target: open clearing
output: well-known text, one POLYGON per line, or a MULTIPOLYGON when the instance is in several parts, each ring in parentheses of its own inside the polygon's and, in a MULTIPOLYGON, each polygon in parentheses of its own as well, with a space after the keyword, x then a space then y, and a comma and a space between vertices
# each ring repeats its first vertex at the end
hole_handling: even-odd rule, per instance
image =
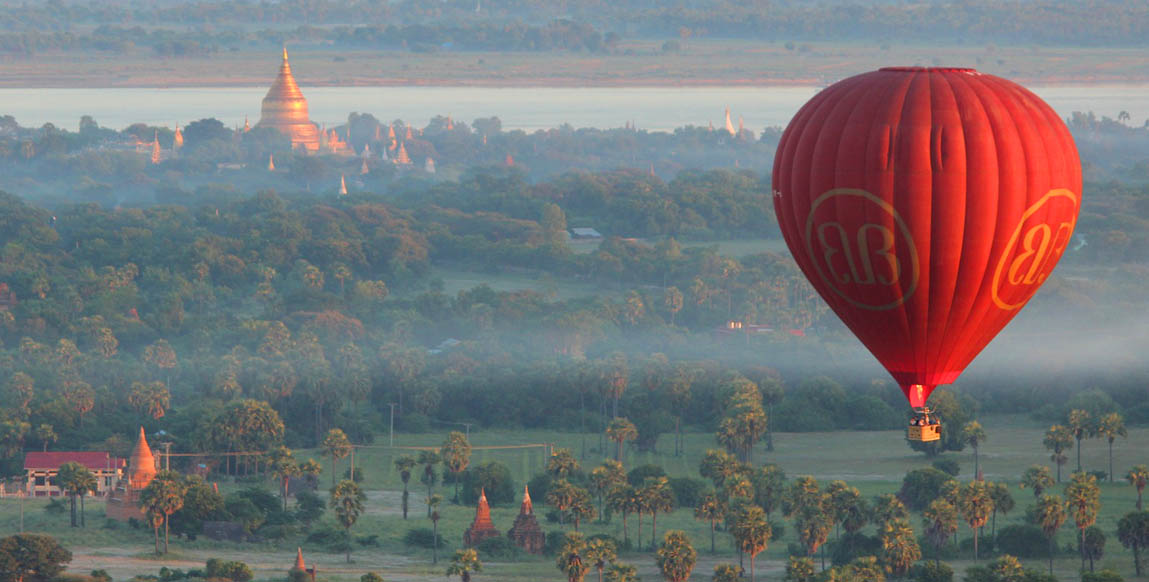
MULTIPOLYGON (((402 536, 413 527, 430 527, 423 503, 425 488, 412 478, 410 520, 403 521, 398 507, 402 485, 392 463, 396 455, 410 452, 399 447, 438 446, 444 437, 442 433, 416 435, 396 434, 396 449, 386 448, 387 435, 380 435, 375 444, 357 450, 355 463, 365 471, 369 509, 352 531, 359 536, 378 535, 379 547, 355 547, 352 564, 345 563, 343 557, 303 543, 301 534, 280 541, 238 545, 223 542, 172 540, 172 554, 158 558, 151 555, 152 533, 123 525, 107 530, 101 501, 88 502, 88 529, 67 528, 67 515, 45 515, 43 500, 26 500, 26 530, 46 532, 59 537, 76 554, 69 571, 85 573, 96 568, 106 569, 118 580, 156 571, 163 565, 185 569, 199 567, 210 557, 243 560, 253 567, 257 579, 281 579, 299 544, 326 580, 353 581, 366 571, 379 571, 387 580, 441 580, 446 564, 430 565, 430 551, 404 547, 402 536)), ((907 448, 899 431, 868 432, 776 433, 776 451, 768 453, 760 446, 754 460, 780 464, 790 478, 810 473, 824 486, 832 479, 844 479, 867 496, 896 491, 906 471, 929 465, 930 459, 907 448)), ((989 438, 981 449, 981 465, 987 479, 1008 482, 1018 506, 1007 516, 999 515, 997 527, 1022 522, 1026 507, 1032 503, 1031 491, 1017 488, 1018 475, 1029 465, 1048 462, 1048 455, 1041 444, 1044 428, 1023 417, 982 417, 989 438)), ((585 469, 598 465, 599 436, 545 431, 480 431, 472 429, 473 464, 496 460, 509 466, 518 491, 528 475, 539 470, 545 460, 543 446, 514 449, 483 449, 510 445, 543 444, 569 448, 579 457, 586 445, 585 469)), ((1115 537, 1116 520, 1134 507, 1137 492, 1123 481, 1102 484, 1102 514, 1098 523, 1110 538, 1099 567, 1113 568, 1132 580, 1132 553, 1122 548, 1115 537)), ((658 518, 658 535, 669 529, 686 529, 701 554, 694 579, 708 579, 714 563, 737 560, 728 535, 718 532, 716 557, 710 554, 708 524, 694 520, 689 507, 658 518)), ((659 453, 626 452, 627 468, 649 463, 661 464, 671 476, 697 476, 698 463, 706 449, 716 446, 712 434, 694 432, 686 436, 686 454, 679 458, 667 453, 673 437, 664 435, 659 453)), ((522 557, 518 562, 487 562, 478 580, 561 580, 551 558, 522 557)), ((1120 476, 1133 464, 1149 463, 1149 429, 1136 428, 1114 445, 1114 467, 1120 476)), ((448 556, 461 544, 461 535, 473 517, 473 508, 445 503, 439 527, 449 546, 439 557, 448 556)), ((773 542, 759 559, 760 572, 779 572, 783 568, 787 545, 797 540, 788 522, 784 538, 773 542)), ((1082 457, 1085 470, 1103 469, 1107 462, 1105 441, 1094 439, 1083 442, 1082 457)), ((0 531, 17 531, 19 521, 19 500, 0 499, 0 531)), ((645 580, 657 580, 652 554, 632 552, 622 558, 638 567, 645 580)), ((1068 550, 1055 560, 1055 571, 1062 580, 1076 579, 1077 556, 1068 550)), ((493 507, 492 516, 497 528, 508 529, 518 511, 517 503, 493 507)), ((611 524, 584 524, 583 532, 622 535, 621 520, 616 516, 611 524)), ((972 452, 944 454, 961 463, 961 480, 972 478, 972 452)), ((1058 533, 1059 546, 1072 545, 1076 531, 1070 522, 1058 533)), ((316 457, 326 465, 321 484, 329 483, 329 460, 312 451, 297 451, 297 458, 316 457)), ((562 529, 559 524, 542 521, 544 502, 535 498, 541 522, 548 534, 562 529)), ((966 555, 952 563, 959 574, 972 563, 966 555)), ((650 545, 650 517, 643 520, 643 545, 650 545)), ((1023 560, 1031 568, 1045 567, 1042 557, 1023 560)), ((435 490, 450 499, 451 485, 440 485, 435 490)), ((632 515, 628 525, 633 542, 638 523, 632 515)), ((1062 473, 1066 476, 1074 465, 1073 455, 1062 473)), ((910 523, 920 529, 920 516, 914 515, 910 523)), ((346 458, 337 465, 340 473, 348 466, 346 458)), ((970 537, 969 529, 963 525, 960 536, 970 537)), ((226 491, 239 486, 221 482, 226 491)))

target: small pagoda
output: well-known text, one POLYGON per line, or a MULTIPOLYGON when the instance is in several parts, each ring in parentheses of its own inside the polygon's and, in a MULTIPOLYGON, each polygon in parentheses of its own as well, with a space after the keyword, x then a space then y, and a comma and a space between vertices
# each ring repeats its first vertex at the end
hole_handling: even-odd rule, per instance
POLYGON ((490 510, 488 501, 485 495, 485 489, 482 489, 477 506, 475 519, 472 525, 464 534, 464 545, 467 547, 473 547, 477 545, 485 539, 496 537, 500 535, 498 531, 494 526, 490 516, 490 510))
POLYGON ((140 494, 157 475, 157 466, 156 459, 147 441, 143 427, 140 427, 138 439, 131 453, 128 464, 127 478, 122 478, 109 498, 106 507, 106 514, 109 518, 121 521, 126 521, 133 518, 142 520, 146 517, 139 506, 140 494))
POLYGON ((297 548, 297 554, 295 562, 293 566, 288 573, 288 582, 315 582, 315 568, 307 568, 302 553, 301 548, 297 548))
POLYGON ((532 554, 542 554, 545 543, 545 535, 533 513, 533 507, 528 487, 525 487, 523 499, 520 510, 520 514, 516 517, 514 524, 507 534, 513 544, 532 554))

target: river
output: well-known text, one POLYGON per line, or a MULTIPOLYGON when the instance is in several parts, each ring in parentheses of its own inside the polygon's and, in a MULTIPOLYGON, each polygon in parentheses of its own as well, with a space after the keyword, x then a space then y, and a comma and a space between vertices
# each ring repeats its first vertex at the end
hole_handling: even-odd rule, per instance
MULTIPOLYGON (((784 126, 801 105, 819 90, 813 87, 568 88, 381 87, 304 87, 313 121, 331 126, 344 123, 351 112, 370 113, 384 121, 400 119, 420 127, 436 115, 451 115, 457 120, 468 122, 481 117, 499 116, 505 129, 539 130, 567 123, 575 127, 619 128, 630 120, 640 129, 664 131, 688 125, 723 125, 724 108, 730 107, 735 126, 740 115, 747 127, 757 131, 769 126, 784 126)), ((0 89, 0 115, 12 115, 24 127, 37 127, 47 122, 75 131, 81 115, 90 115, 103 127, 121 129, 136 122, 169 127, 212 116, 231 126, 243 125, 245 117, 256 124, 266 87, 214 88, 0 89)), ((1031 87, 1064 118, 1079 110, 1116 118, 1121 111, 1127 111, 1138 126, 1149 116, 1149 85, 1074 86, 1031 87)))

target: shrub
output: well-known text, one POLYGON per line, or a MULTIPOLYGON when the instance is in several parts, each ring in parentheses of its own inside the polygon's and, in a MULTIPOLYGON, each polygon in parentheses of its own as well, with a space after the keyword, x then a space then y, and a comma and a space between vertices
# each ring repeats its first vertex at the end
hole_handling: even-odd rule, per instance
POLYGON ((627 474, 627 479, 630 484, 635 487, 642 487, 645 483, 645 478, 656 477, 654 478, 666 476, 665 470, 659 465, 647 464, 636 467, 627 474))
POLYGON ((693 507, 697 506, 707 488, 706 483, 698 479, 690 478, 671 478, 668 483, 675 496, 676 507, 693 507))
POLYGON ((907 473, 903 480, 902 486, 897 495, 900 500, 910 509, 919 511, 928 507, 930 503, 939 497, 941 492, 941 485, 953 479, 950 475, 933 467, 913 470, 907 473))
POLYGON ((50 498, 48 504, 45 505, 43 509, 46 513, 55 515, 62 514, 68 510, 67 504, 61 498, 50 498))
POLYGON ((445 544, 441 535, 435 536, 434 531, 430 528, 414 528, 407 531, 404 537, 404 543, 410 546, 428 549, 435 547, 444 548, 445 544))
POLYGON ((319 545, 332 552, 345 551, 350 545, 350 536, 346 530, 329 523, 322 524, 309 534, 306 539, 307 543, 319 545))
POLYGON ((932 463, 933 468, 941 471, 951 476, 956 477, 960 472, 960 464, 956 460, 949 458, 945 458, 943 459, 938 459, 932 463))
POLYGON ((1032 525, 1009 525, 998 530, 994 540, 994 545, 999 552, 1023 558, 1045 558, 1048 550, 1048 540, 1040 528, 1032 525))
POLYGON ((313 491, 301 491, 295 494, 296 500, 295 518, 309 525, 320 518, 324 512, 325 508, 325 502, 313 491))
POLYGON ((215 558, 206 561, 205 574, 207 578, 220 578, 230 580, 233 582, 249 582, 253 577, 253 573, 250 567, 246 563, 235 561, 225 561, 215 558))
POLYGON ((309 574, 305 571, 297 570, 293 569, 288 571, 287 582, 310 582, 311 579, 309 574))
POLYGON ((355 539, 356 543, 362 546, 367 547, 379 547, 378 534, 369 534, 371 535, 360 536, 356 536, 355 539))
POLYGON ((909 572, 909 577, 916 582, 952 582, 954 574, 953 568, 949 564, 942 562, 926 561, 914 565, 909 572))
POLYGON ((543 549, 544 555, 551 556, 555 556, 562 547, 565 540, 566 532, 561 530, 546 531, 544 548, 543 549))
POLYGON ((869 536, 859 532, 843 534, 837 541, 830 541, 828 549, 833 565, 838 566, 847 564, 859 557, 881 555, 882 547, 881 540, 876 536, 869 536))
POLYGON ((1085 572, 1082 576, 1082 582, 1124 582, 1124 578, 1117 572, 1109 569, 1104 569, 1098 572, 1085 572))
POLYGON ((520 554, 521 550, 506 537, 500 536, 482 540, 477 546, 478 553, 485 559, 490 558, 504 560, 514 560, 520 554))
POLYGON ((90 575, 92 578, 106 582, 112 582, 112 577, 108 574, 106 570, 102 569, 91 570, 90 575))
POLYGON ((374 572, 369 572, 364 574, 360 578, 360 582, 384 582, 384 580, 378 573, 374 572))
MULTIPOLYGON (((463 472, 461 479, 462 487, 460 494, 463 503, 469 505, 476 504, 480 491, 484 488, 490 505, 512 503, 516 501, 518 492, 513 481, 510 469, 502 463, 495 461, 490 461, 478 465, 463 472)), ((546 498, 536 494, 532 488, 532 497, 539 499, 546 498)))

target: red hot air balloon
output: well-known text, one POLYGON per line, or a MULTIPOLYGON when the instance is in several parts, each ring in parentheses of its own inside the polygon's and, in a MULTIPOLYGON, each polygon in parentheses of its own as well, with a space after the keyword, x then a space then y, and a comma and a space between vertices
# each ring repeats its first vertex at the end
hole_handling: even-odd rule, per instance
POLYGON ((934 386, 953 382, 993 337, 1018 313, 1049 275, 1069 243, 1078 215, 1082 182, 1080 162, 1071 134, 1056 113, 1037 96, 1013 82, 969 69, 895 67, 847 78, 821 91, 801 108, 784 132, 774 160, 773 183, 775 209, 785 240, 802 271, 829 305, 898 382, 913 408, 923 408, 934 386))

